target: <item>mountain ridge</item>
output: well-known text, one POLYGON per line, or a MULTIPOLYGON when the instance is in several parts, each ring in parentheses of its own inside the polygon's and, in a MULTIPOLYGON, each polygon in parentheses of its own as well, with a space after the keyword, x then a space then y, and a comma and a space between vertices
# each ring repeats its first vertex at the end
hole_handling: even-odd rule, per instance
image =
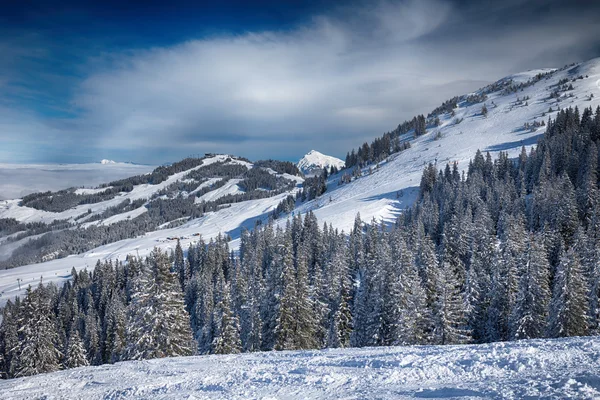
MULTIPOLYGON (((398 140, 411 146, 365 166, 349 168, 329 176, 324 183, 327 189, 323 195, 305 202, 295 202, 294 215, 313 212, 319 220, 348 233, 358 212, 364 221, 382 221, 391 224, 403 209, 413 204, 418 195, 418 188, 423 169, 430 163, 440 170, 446 164, 456 162, 459 170, 464 171, 477 149, 494 154, 502 151, 515 158, 523 147, 530 149, 544 133, 543 121, 555 116, 559 109, 574 106, 595 108, 600 105, 600 57, 589 61, 553 70, 540 78, 538 69, 519 74, 519 82, 499 85, 502 79, 473 93, 485 93, 485 97, 457 96, 457 106, 438 112, 439 126, 429 126, 424 134, 415 137, 415 132, 411 130, 398 135, 398 140), (481 113, 485 104, 487 111, 486 116, 481 113)), ((65 280, 71 267, 91 269, 97 260, 124 259, 126 255, 136 251, 145 256, 154 246, 172 249, 172 243, 166 238, 179 237, 185 249, 194 239, 194 234, 200 234, 207 240, 221 234, 230 235, 232 249, 237 248, 242 228, 251 228, 259 221, 265 222, 278 208, 282 217, 277 223, 285 224, 286 216, 292 215, 289 206, 280 207, 286 198, 295 196, 304 179, 285 173, 278 173, 271 169, 270 173, 295 182, 295 187, 271 197, 239 202, 227 202, 231 196, 242 196, 244 192, 235 181, 223 187, 210 187, 223 178, 208 179, 198 190, 212 192, 223 203, 199 218, 185 218, 139 236, 107 244, 79 254, 72 254, 67 258, 50 259, 45 263, 23 265, 17 272, 34 281, 43 275, 45 280, 60 282, 65 280)), ((191 173, 193 168, 169 177, 168 183, 155 185, 147 183, 135 186, 132 192, 118 194, 115 199, 58 213, 22 206, 15 200, 0 202, 0 218, 13 218, 22 222, 49 222, 64 219, 85 223, 88 208, 92 208, 92 214, 98 216, 125 200, 142 201, 147 196, 153 196, 170 185, 187 185, 185 175, 191 173)), ((147 207, 136 205, 135 209, 124 208, 124 212, 85 225, 110 225, 132 219, 147 212, 147 207)), ((12 276, 0 273, 0 290, 6 291, 0 301, 23 293, 12 276)), ((0 254, 14 251, 14 240, 9 247, 5 237, 0 239, 0 254)), ((235 160, 226 163, 228 157, 221 156, 211 162, 252 165, 249 161, 235 160)), ((190 193, 174 191, 173 195, 186 198, 190 193)), ((168 195, 162 195, 162 201, 171 201, 168 195)), ((29 239, 25 238, 19 243, 24 244, 29 239)))

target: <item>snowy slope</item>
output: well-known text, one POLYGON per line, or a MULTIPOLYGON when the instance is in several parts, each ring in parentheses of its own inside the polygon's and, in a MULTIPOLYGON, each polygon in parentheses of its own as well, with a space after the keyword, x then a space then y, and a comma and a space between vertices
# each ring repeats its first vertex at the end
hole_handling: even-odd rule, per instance
MULTIPOLYGON (((159 230, 134 238, 112 243, 96 248, 85 253, 31 265, 0 271, 0 308, 4 305, 8 299, 23 295, 28 285, 36 286, 42 277, 44 283, 53 282, 60 285, 66 280, 71 279, 70 273, 73 266, 78 270, 85 268, 92 270, 98 260, 124 260, 128 254, 138 254, 142 257, 147 256, 154 247, 159 247, 165 250, 175 250, 176 241, 168 238, 180 237, 182 247, 186 250, 190 243, 195 243, 199 237, 193 235, 199 233, 206 242, 220 234, 229 235, 234 239, 232 246, 237 247, 242 228, 251 229, 257 220, 266 221, 269 215, 288 194, 285 193, 274 197, 237 203, 224 207, 217 211, 208 213, 204 216, 186 223, 176 228, 159 230)), ((108 219, 123 218, 123 214, 108 219)))
MULTIPOLYGON (((429 163, 437 164, 438 169, 444 168, 447 163, 456 161, 460 170, 466 170, 468 163, 478 149, 490 152, 494 158, 501 151, 508 152, 510 156, 517 156, 523 146, 531 148, 543 134, 546 127, 540 127, 533 131, 523 129, 524 123, 547 121, 550 115, 553 119, 559 106, 563 108, 578 106, 580 110, 591 106, 595 110, 600 104, 600 57, 573 67, 557 71, 547 79, 541 81, 514 94, 504 95, 500 92, 490 93, 486 102, 472 104, 461 104, 454 110, 455 116, 447 114, 440 117, 441 126, 428 129, 428 133, 415 139, 409 133, 411 148, 391 156, 388 161, 380 164, 379 168, 373 167, 371 175, 365 170, 363 176, 349 184, 338 185, 342 173, 329 178, 327 192, 321 197, 303 205, 296 211, 302 213, 313 210, 320 221, 325 221, 346 232, 352 227, 356 213, 360 212, 363 221, 380 220, 392 221, 399 212, 414 201, 424 167, 429 163), (562 100, 557 105, 556 101, 548 99, 556 83, 567 77, 575 89, 567 93, 574 96, 562 100), (488 107, 488 117, 480 115, 483 103, 488 107), (520 104, 516 101, 527 96, 529 100, 520 104), (588 78, 571 81, 581 75, 588 78), (550 106, 555 112, 548 113, 550 106)), ((551 69, 529 71, 507 77, 515 82, 525 82, 539 73, 554 71, 551 69)))
POLYGON ((304 156, 297 164, 297 166, 304 174, 309 175, 321 170, 325 168, 329 169, 334 166, 338 169, 342 169, 345 165, 344 161, 332 156, 325 155, 315 150, 312 150, 304 156))
MULTIPOLYGON (((495 156, 500 151, 507 151, 512 157, 519 153, 521 146, 532 147, 543 134, 545 127, 540 127, 532 131, 523 129, 523 124, 545 121, 557 112, 548 113, 549 108, 576 106, 580 108, 600 105, 600 58, 565 69, 558 70, 550 76, 514 94, 504 95, 500 91, 489 93, 485 103, 488 109, 487 118, 481 115, 482 103, 470 104, 463 102, 454 111, 454 116, 447 114, 440 116, 440 126, 428 129, 428 133, 415 139, 410 132, 402 139, 411 141, 411 148, 393 155, 386 161, 363 171, 363 176, 347 184, 338 184, 344 171, 329 177, 327 191, 323 196, 298 206, 294 213, 303 214, 312 210, 320 221, 330 223, 338 229, 348 231, 352 227, 356 213, 360 213, 363 221, 378 220, 392 221, 406 207, 411 205, 416 197, 422 171, 426 164, 431 162, 442 168, 449 162, 458 162, 459 169, 464 170, 477 149, 490 152, 495 156), (566 77, 575 88, 567 93, 574 95, 557 102, 549 97, 556 84, 566 77), (528 96, 527 104, 516 101, 528 96), (581 75, 588 78, 571 81, 581 75)), ((252 227, 257 219, 266 220, 268 215, 288 193, 276 197, 234 204, 176 228, 156 231, 137 238, 110 244, 80 255, 0 272, 0 306, 9 298, 24 292, 24 286, 19 291, 16 279, 35 284, 42 275, 45 282, 50 280, 58 282, 68 279, 71 267, 92 269, 97 259, 124 259, 127 254, 139 251, 140 255, 146 254, 155 245, 167 249, 175 247, 166 237, 184 237, 184 247, 196 238, 191 234, 198 233, 208 240, 220 233, 231 235, 234 240, 230 246, 237 248, 240 226, 252 227)), ((12 217, 22 221, 34 221, 74 217, 91 207, 94 214, 124 200, 148 197, 170 183, 182 179, 186 171, 159 185, 140 185, 131 192, 107 201, 58 213, 51 213, 18 206, 16 201, 0 202, 0 218, 12 217)), ((530 71, 504 78, 519 82, 526 82, 540 72, 550 72, 555 70, 546 69, 530 71)), ((233 179, 228 185, 209 193, 211 198, 240 190, 233 179)), ((98 223, 110 223, 144 211, 140 209, 129 214, 116 216, 98 223)), ((224 160, 227 156, 215 156, 204 163, 224 160)), ((285 217, 279 223, 285 223, 285 217)))
POLYGON ((471 399, 489 398, 517 399, 530 398, 563 399, 570 398, 587 399, 600 398, 600 337, 539 340, 464 346, 426 346, 309 351, 254 353, 238 355, 186 357, 120 363, 95 367, 86 367, 0 382, 0 392, 4 399, 60 398, 79 399, 155 398, 168 399, 393 399, 417 398, 442 399, 452 398, 471 399))

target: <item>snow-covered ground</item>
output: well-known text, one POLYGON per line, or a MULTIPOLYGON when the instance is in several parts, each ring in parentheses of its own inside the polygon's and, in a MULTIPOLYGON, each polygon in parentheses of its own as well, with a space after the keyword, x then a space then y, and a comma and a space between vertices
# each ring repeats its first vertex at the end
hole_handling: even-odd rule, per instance
POLYGON ((0 200, 20 198, 28 194, 39 191, 58 190, 74 187, 84 186, 88 188, 112 181, 136 175, 144 174, 152 171, 156 167, 152 166, 123 163, 113 163, 109 164, 99 163, 92 163, 88 164, 0 164, 0 200))
POLYGON ((2 399, 121 399, 125 398, 192 399, 403 399, 408 398, 459 399, 589 399, 600 398, 600 337, 537 340, 479 345, 392 347, 313 351, 272 352, 235 355, 185 357, 121 363, 96 367, 86 367, 0 382, 0 391, 2 399))
MULTIPOLYGON (((440 116, 441 126, 430 128, 426 134, 411 141, 411 148, 392 156, 368 173, 348 184, 338 185, 341 173, 329 178, 327 191, 323 196, 298 206, 294 213, 299 215, 313 210, 319 219, 347 232, 351 229, 356 213, 360 213, 363 221, 378 220, 392 221, 406 207, 412 204, 417 195, 422 172, 426 164, 431 162, 442 168, 449 162, 458 162, 459 169, 465 170, 477 149, 497 155, 498 151, 506 151, 513 157, 520 152, 521 146, 531 148, 543 134, 545 127, 540 127, 532 131, 523 129, 524 123, 547 121, 549 116, 554 117, 557 109, 572 106, 597 108, 600 103, 600 57, 556 73, 517 93, 504 95, 499 92, 490 93, 485 103, 488 109, 487 117, 480 115, 483 103, 461 104, 454 110, 455 116, 440 116), (574 95, 558 103, 548 97, 558 82, 566 77, 575 89, 566 93, 574 95), (517 100, 528 96, 527 104, 518 104, 517 100), (581 75, 588 78, 570 81, 581 75), (554 111, 548 114, 550 106, 554 111)), ((197 233, 208 239, 220 233, 231 235, 234 240, 230 245, 237 248, 240 226, 252 227, 257 219, 266 220, 267 216, 287 194, 276 197, 234 204, 176 228, 152 232, 138 238, 126 240, 100 247, 84 254, 0 272, 0 306, 9 298, 22 293, 26 287, 18 288, 17 277, 23 282, 36 284, 42 275, 45 282, 54 281, 58 283, 68 279, 70 268, 92 268, 98 259, 124 259, 127 254, 147 254, 154 245, 169 250, 175 243, 166 237, 183 237, 182 244, 186 246, 197 237, 192 234, 197 233)), ((131 192, 101 203, 76 207, 63 213, 50 213, 19 206, 17 201, 0 201, 0 218, 12 217, 22 221, 32 221, 73 218, 90 209, 95 214, 126 199, 146 198, 173 182, 184 178, 186 171, 174 175, 160 185, 139 185, 131 192)), ((217 197, 240 190, 234 179, 226 185, 212 192, 206 198, 217 197)), ((547 69, 526 72, 508 77, 517 82, 525 82, 539 73, 551 71, 547 69)), ((143 211, 142 209, 95 223, 112 223, 143 211)), ((224 161, 228 156, 218 155, 204 161, 204 165, 211 162, 224 161)), ((236 162, 252 166, 244 161, 232 160, 236 162)))

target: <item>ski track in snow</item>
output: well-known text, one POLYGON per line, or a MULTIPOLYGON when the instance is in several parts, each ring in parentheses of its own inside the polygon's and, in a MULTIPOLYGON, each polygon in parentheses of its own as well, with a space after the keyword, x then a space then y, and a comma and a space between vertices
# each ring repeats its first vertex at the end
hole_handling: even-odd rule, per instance
MULTIPOLYGON (((458 162, 459 171, 466 170, 477 149, 490 152, 494 156, 503 150, 513 157, 518 155, 522 147, 531 148, 544 133, 545 126, 532 131, 522 129, 525 122, 544 121, 556 115, 557 103, 547 101, 553 85, 563 78, 573 79, 580 75, 590 77, 573 82, 573 98, 563 99, 559 104, 561 108, 573 106, 596 108, 600 103, 600 57, 578 65, 572 74, 569 67, 515 94, 503 95, 497 92, 489 94, 485 103, 489 109, 487 119, 480 115, 482 103, 459 106, 452 118, 448 115, 441 117, 441 127, 429 128, 428 133, 411 141, 411 148, 391 156, 360 178, 349 184, 338 185, 342 173, 328 177, 328 191, 322 196, 298 206, 293 215, 304 214, 312 210, 321 223, 325 222, 347 232, 352 228, 356 214, 360 213, 362 220, 368 222, 374 220, 392 223, 402 210, 412 204, 417 197, 422 172, 427 163, 434 163, 440 169, 450 162, 458 162), (516 100, 529 95, 528 106, 516 105, 516 100), (454 124, 455 118, 465 118, 461 124, 454 124), (441 139, 434 140, 437 132, 441 133, 441 139), (549 106, 553 108, 553 113, 548 113, 549 106), (588 100, 591 93, 595 96, 588 100)), ((42 275, 45 282, 53 281, 59 284, 70 278, 70 269, 93 268, 97 260, 124 259, 127 254, 147 255, 154 245, 167 250, 174 248, 175 243, 167 237, 182 237, 182 246, 186 248, 197 239, 193 234, 200 233, 206 241, 220 233, 231 235, 233 240, 230 244, 234 250, 238 247, 241 227, 252 228, 256 220, 266 221, 269 214, 287 194, 274 197, 234 204, 175 228, 151 232, 139 237, 101 246, 86 253, 0 272, 0 307, 10 298, 23 294, 28 284, 36 285, 42 275), (16 279, 21 279, 21 290, 16 279)), ((94 215, 127 199, 147 198, 164 187, 183 178, 189 170, 174 175, 160 185, 139 185, 131 192, 101 203, 79 206, 61 213, 50 213, 19 206, 16 200, 0 201, 0 218, 13 217, 22 221, 32 221, 73 218, 91 208, 94 215)), ((207 194, 206 198, 217 197, 240 190, 233 179, 225 186, 207 194)), ((550 69, 529 71, 510 76, 516 82, 524 82, 540 73, 550 69)), ((144 211, 140 209, 93 223, 110 224, 144 211)), ((228 156, 218 155, 204 161, 204 165, 225 160, 228 156)), ((0 252, 0 256, 6 257, 12 248, 0 252)), ((232 160, 248 166, 253 165, 243 161, 232 160)), ((285 224, 285 217, 277 222, 285 224)))
POLYGON ((491 398, 496 399, 564 399, 568 398, 585 399, 600 398, 600 337, 524 341, 480 345, 391 347, 310 351, 293 351, 169 358, 143 361, 132 361, 95 367, 86 367, 0 382, 0 391, 2 399, 145 399, 149 398, 166 399, 396 399, 413 398, 446 399, 450 398, 471 399, 491 398))

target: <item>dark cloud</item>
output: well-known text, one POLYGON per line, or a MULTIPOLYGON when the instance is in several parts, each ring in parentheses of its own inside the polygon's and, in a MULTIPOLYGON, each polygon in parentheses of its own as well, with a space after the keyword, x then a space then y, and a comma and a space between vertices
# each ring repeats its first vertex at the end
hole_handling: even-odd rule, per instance
POLYGON ((273 157, 294 160, 312 148, 338 156, 418 113, 424 113, 451 96, 474 90, 486 83, 523 69, 560 65, 597 56, 600 34, 598 6, 556 1, 452 2, 437 0, 367 2, 340 6, 289 27, 209 36, 166 45, 103 49, 90 55, 78 45, 62 49, 54 42, 45 48, 43 37, 32 41, 28 48, 40 49, 34 59, 49 63, 48 48, 77 54, 66 57, 74 62, 66 71, 59 64, 42 75, 32 66, 26 40, 16 47, 9 41, 0 42, 0 49, 15 55, 10 63, 0 61, 0 86, 12 88, 0 101, 0 127, 7 150, 0 151, 2 161, 35 160, 89 161, 104 158, 159 163, 202 152, 226 152, 254 158, 273 157), (58 91, 67 101, 56 101, 53 97, 58 91), (35 108, 37 98, 45 106, 41 112, 35 108))

